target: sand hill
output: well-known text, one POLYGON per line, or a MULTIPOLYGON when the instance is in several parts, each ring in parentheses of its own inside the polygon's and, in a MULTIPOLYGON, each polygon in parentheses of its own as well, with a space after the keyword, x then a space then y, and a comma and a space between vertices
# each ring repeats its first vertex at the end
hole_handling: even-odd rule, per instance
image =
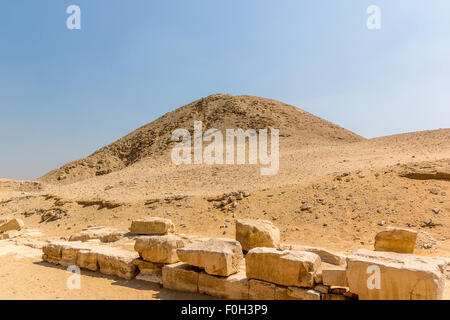
POLYGON ((96 176, 100 176, 123 169, 144 159, 150 157, 155 160, 167 154, 173 144, 170 138, 173 131, 180 128, 186 128, 192 132, 194 121, 202 121, 206 129, 215 128, 223 131, 228 128, 240 128, 245 130, 250 129, 279 128, 281 137, 295 137, 299 144, 321 144, 333 142, 353 142, 365 140, 363 138, 336 125, 312 115, 295 107, 273 100, 249 96, 236 96, 217 94, 193 102, 166 114, 158 119, 136 130, 117 141, 97 151, 87 158, 72 162, 43 176, 40 180, 51 183, 70 183, 96 176))

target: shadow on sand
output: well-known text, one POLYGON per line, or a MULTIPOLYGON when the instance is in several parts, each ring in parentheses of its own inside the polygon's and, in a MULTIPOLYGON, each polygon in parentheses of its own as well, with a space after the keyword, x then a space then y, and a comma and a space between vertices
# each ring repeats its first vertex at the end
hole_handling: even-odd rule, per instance
MULTIPOLYGON (((105 275, 100 273, 87 270, 81 269, 81 275, 83 276, 113 280, 114 282, 110 283, 114 286, 121 286, 129 288, 136 290, 145 291, 151 290, 156 292, 152 297, 156 299, 167 300, 215 300, 215 298, 207 295, 182 292, 175 291, 163 288, 162 286, 141 280, 134 279, 130 280, 123 279, 116 276, 109 275, 105 275)), ((59 265, 55 265, 47 262, 41 261, 33 262, 33 264, 44 267, 47 267, 66 271, 66 267, 59 265)))

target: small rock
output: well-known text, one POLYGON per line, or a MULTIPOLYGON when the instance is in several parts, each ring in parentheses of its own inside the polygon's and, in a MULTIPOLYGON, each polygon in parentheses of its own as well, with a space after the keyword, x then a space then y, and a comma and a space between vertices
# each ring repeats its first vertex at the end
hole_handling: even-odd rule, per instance
POLYGON ((439 193, 439 190, 435 188, 433 188, 429 190, 431 194, 436 195, 440 194, 439 193))
POLYGON ((301 208, 301 211, 310 211, 312 207, 306 203, 305 203, 301 206, 300 210, 301 208))

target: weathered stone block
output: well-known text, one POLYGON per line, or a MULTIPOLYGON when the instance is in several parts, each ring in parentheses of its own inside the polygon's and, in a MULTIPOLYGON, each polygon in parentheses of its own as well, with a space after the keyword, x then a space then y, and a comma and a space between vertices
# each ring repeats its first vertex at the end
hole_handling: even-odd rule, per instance
POLYGON ((376 251, 387 251, 401 253, 413 253, 417 237, 417 231, 409 229, 399 228, 393 227, 389 227, 384 230, 378 233, 375 238, 375 242, 374 246, 376 251))
POLYGON ((185 263, 180 262, 180 263, 165 265, 162 269, 162 283, 164 288, 180 291, 195 293, 198 292, 199 270, 185 263))
POLYGON ((256 248, 249 251, 246 257, 246 271, 248 279, 257 279, 266 281, 285 286, 314 287, 314 277, 321 267, 321 262, 319 256, 313 253, 300 251, 281 251, 271 248, 256 248))
POLYGON ((139 256, 146 261, 157 263, 175 263, 180 261, 177 254, 177 249, 184 247, 184 241, 180 238, 174 235, 168 235, 164 236, 153 236, 139 237, 136 241, 134 249, 139 253, 139 256))
POLYGON ((386 252, 371 251, 364 249, 360 249, 348 258, 347 263, 347 278, 349 286, 351 292, 357 294, 360 300, 438 300, 442 298, 445 284, 445 276, 443 272, 447 262, 443 259, 422 257, 417 255, 386 252))
POLYGON ((287 249, 291 250, 300 251, 304 251, 311 252, 316 254, 320 257, 322 262, 327 263, 334 265, 345 265, 346 261, 346 255, 323 248, 307 246, 299 245, 284 245, 287 249))
POLYGON ((243 259, 242 247, 238 241, 227 239, 222 239, 210 238, 212 239, 201 240, 188 244, 183 248, 177 249, 177 253, 180 260, 191 265, 204 269, 206 273, 214 275, 227 276, 238 272, 243 259))
POLYGON ((175 227, 171 220, 157 217, 147 217, 132 221, 130 232, 134 234, 151 235, 164 235, 175 231, 175 227))
POLYGON ((279 229, 274 226, 272 222, 265 220, 244 219, 236 220, 236 240, 240 242, 243 250, 248 251, 254 248, 259 247, 267 247, 278 248, 280 241, 280 233, 279 229))
POLYGON ((321 300, 321 295, 318 291, 310 289, 295 287, 289 287, 288 290, 288 295, 297 299, 304 300, 321 300))
POLYGON ((289 295, 289 289, 288 287, 280 286, 276 286, 275 289, 275 300, 299 300, 299 298, 289 295))
POLYGON ((69 241, 80 241, 85 242, 85 241, 97 239, 104 243, 108 243, 117 241, 123 238, 125 233, 126 232, 107 227, 95 226, 97 227, 91 227, 84 230, 76 234, 73 234, 69 239, 69 241))
POLYGON ((92 249, 81 249, 83 250, 79 250, 77 256, 76 265, 80 267, 81 268, 96 272, 99 268, 98 263, 98 259, 97 254, 96 252, 91 250, 92 249))
POLYGON ((165 264, 156 263, 152 263, 138 258, 133 261, 133 263, 137 266, 139 270, 139 274, 136 277, 136 279, 149 282, 158 284, 162 284, 162 268, 165 264))
POLYGON ((346 272, 346 268, 342 267, 343 268, 329 268, 323 267, 322 272, 323 284, 329 286, 348 287, 347 277, 346 272))
POLYGON ((3 232, 7 231, 14 230, 20 231, 24 226, 24 222, 20 219, 16 218, 12 218, 1 224, 0 225, 0 233, 3 232))
POLYGON ((49 242, 42 247, 43 253, 50 260, 59 262, 60 259, 61 261, 62 251, 62 247, 64 243, 62 242, 49 242))
POLYGON ((207 294, 208 295, 225 299, 236 300, 249 300, 249 282, 245 274, 245 270, 241 270, 237 273, 227 277, 223 277, 211 275, 201 272, 199 276, 199 293, 207 294))
POLYGON ((264 281, 263 281, 251 279, 249 281, 249 299, 252 300, 275 300, 275 296, 276 286, 275 284, 264 281))
POLYGON ((132 262, 138 257, 138 253, 117 248, 107 247, 103 247, 96 250, 98 259, 98 263, 99 267, 101 273, 108 275, 114 275, 126 279, 131 279, 135 277, 137 273, 137 267, 132 262))

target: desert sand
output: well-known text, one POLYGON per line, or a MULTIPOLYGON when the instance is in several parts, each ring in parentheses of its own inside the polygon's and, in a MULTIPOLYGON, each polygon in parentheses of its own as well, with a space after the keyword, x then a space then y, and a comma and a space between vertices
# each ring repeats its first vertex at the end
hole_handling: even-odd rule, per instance
MULTIPOLYGON (((41 262, 39 244, 46 240, 67 237, 89 226, 107 226, 127 230, 132 220, 149 215, 168 218, 174 222, 179 233, 234 238, 234 220, 242 218, 270 219, 281 231, 281 242, 324 247, 348 253, 359 248, 373 249, 373 236, 387 226, 407 227, 419 231, 416 254, 428 256, 450 256, 450 128, 367 139, 297 108, 274 100, 248 96, 234 96, 218 94, 196 101, 169 113, 85 158, 67 164, 33 181, 0 180, 0 218, 17 217, 25 221, 25 228, 17 238, 0 241, 0 276, 2 283, 1 299, 148 299, 209 298, 205 296, 170 292, 137 280, 124 281, 83 271, 83 290, 70 292, 65 285, 67 274, 65 270, 41 262), (205 128, 240 128, 245 129, 276 128, 280 130, 280 168, 277 175, 261 176, 258 165, 173 165, 169 154, 175 142, 170 141, 171 131, 180 128, 192 129, 194 120, 202 120, 205 128), (236 191, 246 192, 248 196, 238 200, 230 194, 236 191)), ((446 298, 450 298, 447 284, 446 298)))

